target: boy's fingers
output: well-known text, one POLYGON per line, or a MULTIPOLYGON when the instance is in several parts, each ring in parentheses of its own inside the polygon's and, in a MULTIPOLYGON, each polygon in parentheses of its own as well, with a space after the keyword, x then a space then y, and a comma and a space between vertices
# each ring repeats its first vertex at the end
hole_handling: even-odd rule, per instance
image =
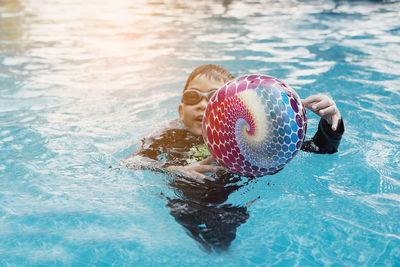
POLYGON ((183 168, 174 168, 171 170, 173 170, 182 174, 183 175, 182 179, 184 179, 190 181, 204 182, 205 180, 214 181, 216 180, 214 178, 203 174, 196 171, 192 171, 186 170, 183 168))
POLYGON ((304 106, 307 108, 308 108, 314 112, 316 112, 319 110, 326 108, 330 106, 334 106, 336 104, 330 98, 325 95, 313 95, 302 101, 304 106))
POLYGON ((191 171, 193 172, 190 172, 190 176, 198 181, 204 182, 205 180, 214 181, 215 181, 215 178, 211 177, 195 171, 191 171))
POLYGON ((314 112, 319 110, 324 109, 335 105, 334 104, 330 99, 324 99, 319 102, 313 103, 311 104, 311 108, 314 112))
POLYGON ((327 107, 326 107, 318 111, 321 116, 332 114, 333 116, 336 112, 336 107, 334 106, 329 106, 327 107))
POLYGON ((194 171, 201 173, 208 172, 215 172, 219 170, 224 169, 224 168, 220 166, 206 165, 199 165, 195 167, 194 166, 194 171))
POLYGON ((212 156, 210 156, 203 160, 199 162, 198 163, 202 165, 208 165, 216 159, 211 155, 212 156))
POLYGON ((338 123, 340 119, 340 115, 336 114, 332 117, 332 125, 331 129, 334 131, 338 130, 337 129, 338 123))
POLYGON ((312 103, 315 102, 321 101, 320 100, 324 97, 320 95, 312 95, 306 98, 307 99, 302 100, 302 103, 306 106, 307 106, 312 103))
MULTIPOLYGON (((185 179, 194 180, 201 182, 202 182, 206 181, 204 180, 215 181, 215 178, 202 174, 205 172, 216 172, 219 170, 224 169, 224 168, 220 166, 208 165, 201 165, 197 164, 190 167, 190 168, 179 166, 172 166, 168 167, 168 169, 183 174, 185 177, 185 179)), ((211 157, 206 160, 212 160, 215 158, 211 157)))

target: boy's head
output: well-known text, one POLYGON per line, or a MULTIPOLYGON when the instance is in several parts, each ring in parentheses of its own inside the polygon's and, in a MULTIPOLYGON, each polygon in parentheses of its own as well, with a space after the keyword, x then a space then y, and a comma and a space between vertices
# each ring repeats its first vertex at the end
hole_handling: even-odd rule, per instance
POLYGON ((208 101, 215 92, 227 82, 235 78, 234 76, 225 69, 220 66, 213 64, 205 64, 207 65, 202 65, 194 69, 188 78, 182 96, 182 102, 179 106, 178 110, 180 119, 194 135, 202 135, 202 122, 204 111, 208 101))
POLYGON ((235 78, 231 73, 222 67, 218 65, 214 64, 207 64, 196 67, 189 76, 186 82, 184 89, 184 91, 188 89, 190 82, 195 78, 201 75, 203 75, 210 80, 221 81, 222 81, 224 85, 225 83, 235 78))

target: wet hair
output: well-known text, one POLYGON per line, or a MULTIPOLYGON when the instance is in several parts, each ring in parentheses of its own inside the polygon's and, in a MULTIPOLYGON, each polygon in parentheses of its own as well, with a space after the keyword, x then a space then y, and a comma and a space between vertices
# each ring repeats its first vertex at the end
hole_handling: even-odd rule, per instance
POLYGON ((208 78, 211 79, 219 81, 223 81, 225 83, 235 78, 231 73, 222 67, 218 65, 214 64, 207 64, 196 67, 189 76, 187 80, 183 91, 185 91, 188 87, 190 82, 197 77, 201 75, 203 75, 208 78))

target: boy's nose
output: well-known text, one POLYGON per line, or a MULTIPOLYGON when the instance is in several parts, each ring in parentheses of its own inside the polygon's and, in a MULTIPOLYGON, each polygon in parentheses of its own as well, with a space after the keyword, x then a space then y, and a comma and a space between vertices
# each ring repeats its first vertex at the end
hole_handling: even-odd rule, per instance
POLYGON ((199 103, 200 104, 198 104, 200 108, 205 109, 208 103, 208 99, 207 101, 206 97, 202 97, 202 98, 199 103))

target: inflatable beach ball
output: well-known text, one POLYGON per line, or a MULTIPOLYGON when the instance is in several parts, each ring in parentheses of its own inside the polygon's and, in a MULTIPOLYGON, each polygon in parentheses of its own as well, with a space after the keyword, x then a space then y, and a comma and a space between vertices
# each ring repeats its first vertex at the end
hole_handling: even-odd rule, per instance
POLYGON ((295 91, 276 78, 262 75, 247 75, 235 79, 227 83, 217 91, 215 95, 211 98, 206 108, 202 126, 204 140, 210 152, 222 166, 232 172, 240 175, 257 177, 275 173, 283 168, 297 153, 301 147, 306 134, 307 122, 305 109, 299 97, 295 91))

